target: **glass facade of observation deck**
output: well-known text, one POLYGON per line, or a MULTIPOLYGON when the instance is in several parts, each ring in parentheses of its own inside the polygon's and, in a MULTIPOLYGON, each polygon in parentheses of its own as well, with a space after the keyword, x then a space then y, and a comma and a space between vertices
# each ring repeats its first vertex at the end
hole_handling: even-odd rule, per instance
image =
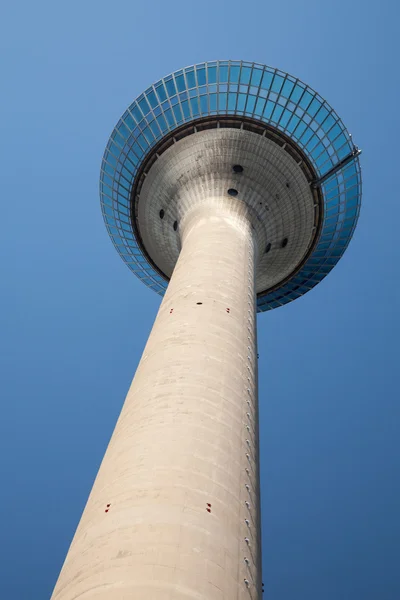
MULTIPOLYGON (((101 171, 100 191, 103 214, 107 229, 116 248, 130 269, 148 286, 163 296, 168 284, 148 262, 135 239, 130 220, 130 196, 134 180, 140 166, 152 147, 166 135, 183 125, 204 117, 233 115, 248 117, 269 125, 289 136, 308 158, 319 177, 323 177, 354 150, 350 136, 336 113, 316 92, 294 77, 275 69, 258 64, 234 61, 218 61, 196 65, 177 71, 154 84, 135 100, 125 112, 112 133, 104 154, 101 171)), ((278 307, 304 294, 324 278, 340 259, 352 236, 358 217, 361 199, 361 176, 358 156, 354 157, 321 184, 324 209, 323 221, 317 244, 300 271, 288 282, 276 290, 258 297, 257 306, 259 313, 278 307)))

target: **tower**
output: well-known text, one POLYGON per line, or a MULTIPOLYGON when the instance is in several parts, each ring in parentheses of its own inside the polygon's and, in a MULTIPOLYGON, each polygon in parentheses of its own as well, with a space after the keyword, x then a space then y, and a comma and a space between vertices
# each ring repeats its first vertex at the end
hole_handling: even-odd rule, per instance
POLYGON ((132 272, 164 298, 53 594, 53 600, 259 600, 262 594, 259 477, 256 312, 270 311, 303 295, 327 275, 345 251, 356 225, 361 197, 361 177, 357 149, 336 113, 317 93, 292 76, 262 65, 232 61, 202 63, 176 72, 148 88, 125 112, 109 138, 102 165, 100 191, 104 221, 115 246, 132 272))

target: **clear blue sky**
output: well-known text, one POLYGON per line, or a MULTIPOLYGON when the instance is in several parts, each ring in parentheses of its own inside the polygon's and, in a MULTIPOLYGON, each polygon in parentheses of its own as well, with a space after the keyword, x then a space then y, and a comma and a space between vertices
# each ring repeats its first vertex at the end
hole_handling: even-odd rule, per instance
POLYGON ((161 300, 131 274, 111 245, 102 221, 98 193, 100 161, 109 133, 127 105, 153 81, 184 65, 219 58, 254 60, 292 73, 316 89, 338 112, 362 149, 364 196, 359 227, 341 263, 320 285, 300 300, 258 317, 262 454, 263 574, 267 600, 400 600, 399 544, 400 540, 399 352, 399 223, 398 148, 399 132, 398 5, 395 1, 335 0, 240 1, 203 0, 200 4, 189 0, 29 2, 8 2, 2 7, 0 45, 2 67, 0 104, 1 214, 1 303, 0 540, 0 600, 42 600, 49 597, 161 300))

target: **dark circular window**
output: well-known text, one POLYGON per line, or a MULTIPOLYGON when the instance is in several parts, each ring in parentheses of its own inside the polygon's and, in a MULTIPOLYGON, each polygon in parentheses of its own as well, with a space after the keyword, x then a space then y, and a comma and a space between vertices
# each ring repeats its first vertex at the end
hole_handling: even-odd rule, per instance
POLYGON ((281 243, 281 247, 284 248, 287 246, 288 242, 288 238, 285 237, 285 239, 284 237, 281 243))
POLYGON ((288 188, 290 188, 290 184, 288 181, 286 184, 287 189, 288 188))
POLYGON ((244 169, 243 168, 241 165, 237 164, 233 166, 233 171, 236 173, 242 173, 244 169))
POLYGON ((228 189, 228 195, 233 196, 231 197, 236 197, 238 195, 238 191, 236 189, 232 188, 228 189))
POLYGON ((270 251, 271 247, 271 243, 268 243, 265 250, 265 253, 268 253, 270 251))
POLYGON ((178 226, 178 222, 176 220, 173 225, 174 232, 175 231, 176 231, 178 226))
POLYGON ((164 210, 162 208, 159 213, 160 218, 163 219, 165 214, 164 210))

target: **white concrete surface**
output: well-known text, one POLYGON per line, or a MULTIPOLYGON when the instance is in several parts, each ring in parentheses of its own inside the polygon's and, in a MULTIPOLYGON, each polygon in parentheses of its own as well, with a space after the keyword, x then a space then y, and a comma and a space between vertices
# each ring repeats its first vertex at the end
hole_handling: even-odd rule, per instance
POLYGON ((200 202, 192 202, 180 216, 177 235, 182 249, 152 330, 53 594, 52 600, 261 600, 257 392, 257 362, 255 308, 255 271, 259 253, 258 243, 265 243, 263 233, 251 228, 252 214, 246 203, 217 192, 212 195, 206 187, 200 202))
POLYGON ((314 198, 307 180, 302 170, 288 152, 272 141, 262 135, 239 129, 221 128, 197 132, 179 141, 165 151, 152 166, 140 192, 138 216, 139 230, 148 254, 161 271, 170 278, 180 252, 180 236, 172 229, 175 219, 180 227, 188 211, 213 197, 228 198, 227 190, 231 188, 237 189, 238 197, 248 212, 260 251, 256 271, 256 292, 261 293, 278 284, 291 274, 302 261, 314 240, 314 198), (241 174, 234 173, 232 168, 237 163, 244 168, 241 174), (281 242, 286 237, 288 241, 286 248, 281 248, 281 242), (162 220, 159 215, 161 208, 166 213, 162 220), (271 250, 265 254, 267 243, 271 243, 271 250))

